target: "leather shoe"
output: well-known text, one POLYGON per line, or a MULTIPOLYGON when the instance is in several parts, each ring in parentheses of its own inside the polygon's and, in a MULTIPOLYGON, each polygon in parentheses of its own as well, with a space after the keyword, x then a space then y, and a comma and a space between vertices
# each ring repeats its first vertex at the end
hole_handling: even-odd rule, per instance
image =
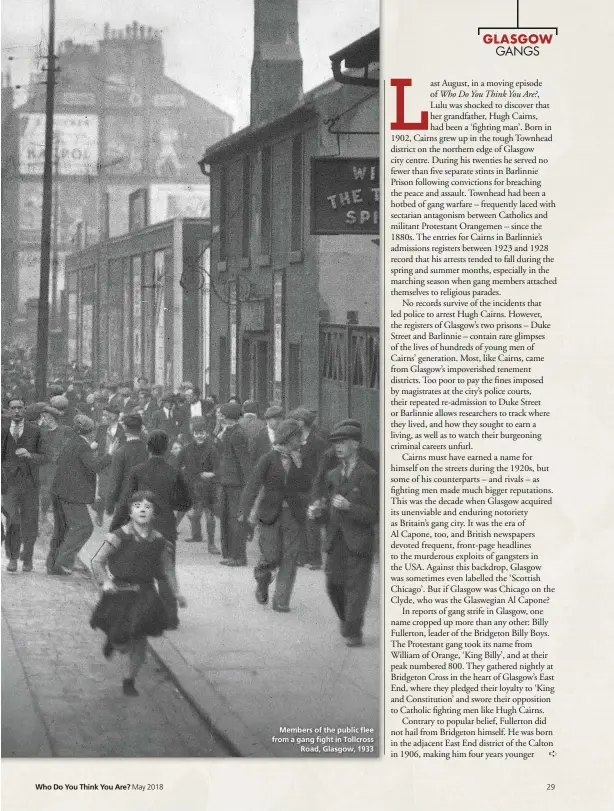
POLYGON ((71 576, 72 572, 60 566, 56 566, 47 571, 49 575, 56 576, 71 576))
POLYGON ((31 573, 33 570, 33 565, 30 561, 30 563, 23 563, 22 567, 22 571, 25 573, 31 573))
POLYGON ((289 606, 283 606, 276 603, 272 603, 272 609, 277 612, 284 613, 289 613, 291 610, 289 606))
POLYGON ((257 602, 262 605, 266 604, 268 601, 268 583, 259 580, 256 590, 255 594, 257 602))
POLYGON ((247 562, 243 560, 240 560, 232 558, 227 561, 226 565, 230 567, 242 567, 247 565, 247 562))
POLYGON ((13 573, 17 572, 17 560, 10 560, 9 564, 7 566, 7 571, 13 573))
POLYGON ((364 645, 364 642, 362 636, 354 636, 346 638, 346 647, 360 647, 364 645))
POLYGON ((203 541, 203 539, 201 538, 197 538, 191 537, 185 539, 185 542, 192 543, 202 543, 203 541))
POLYGON ((219 549, 213 544, 209 544, 208 547, 208 553, 214 555, 220 555, 221 553, 219 549))

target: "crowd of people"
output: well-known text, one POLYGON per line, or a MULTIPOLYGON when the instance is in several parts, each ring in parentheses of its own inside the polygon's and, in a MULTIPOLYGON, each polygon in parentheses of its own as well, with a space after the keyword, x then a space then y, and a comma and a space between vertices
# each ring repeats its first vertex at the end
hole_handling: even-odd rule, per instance
POLYGON ((94 522, 107 531, 92 560, 92 571, 103 590, 90 624, 106 632, 105 657, 119 651, 128 654, 124 693, 136 695, 135 679, 144 658, 145 638, 179 626, 178 606, 186 605, 178 586, 175 568, 179 524, 186 515, 191 528, 187 542, 203 544, 203 553, 214 556, 229 569, 247 566, 247 542, 258 545, 259 557, 254 570, 256 602, 268 604, 270 587, 275 580, 270 608, 279 613, 289 612, 297 568, 321 569, 324 563, 326 590, 348 647, 362 646, 364 616, 369 594, 378 520, 378 458, 362 445, 361 424, 349 419, 337 424, 328 436, 317 429, 317 414, 304 406, 287 413, 274 402, 260 416, 258 403, 234 397, 222 405, 186 380, 176 392, 167 392, 140 377, 135 385, 53 380, 42 403, 7 383, 2 422, 2 526, 9 573, 32 573, 34 548, 41 528, 47 526, 50 536, 46 567, 49 576, 68 579, 79 565, 77 556, 94 531, 94 522), (220 547, 215 542, 216 517, 220 527, 220 547))

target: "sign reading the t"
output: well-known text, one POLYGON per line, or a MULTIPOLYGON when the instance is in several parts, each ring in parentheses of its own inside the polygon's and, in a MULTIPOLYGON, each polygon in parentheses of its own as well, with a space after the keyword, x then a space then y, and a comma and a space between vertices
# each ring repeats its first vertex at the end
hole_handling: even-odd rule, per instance
POLYGON ((409 122, 405 120, 405 88, 412 86, 412 79, 408 78, 392 79, 390 81, 392 86, 396 88, 396 120, 392 122, 390 126, 392 130, 427 130, 429 125, 427 111, 422 111, 420 122, 409 122))

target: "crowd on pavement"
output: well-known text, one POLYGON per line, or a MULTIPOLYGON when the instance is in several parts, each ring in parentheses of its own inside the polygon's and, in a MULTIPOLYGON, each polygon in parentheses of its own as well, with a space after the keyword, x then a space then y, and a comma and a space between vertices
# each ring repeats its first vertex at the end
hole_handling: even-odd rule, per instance
POLYGON ((173 393, 151 385, 146 378, 120 384, 82 379, 52 379, 45 402, 36 402, 27 358, 3 351, 2 475, 2 533, 10 574, 33 572, 33 551, 39 535, 39 518, 52 528, 46 565, 48 576, 68 579, 79 564, 77 556, 90 537, 96 524, 109 530, 93 561, 93 572, 102 589, 100 602, 90 622, 107 633, 104 654, 128 653, 124 693, 137 695, 134 682, 143 658, 146 637, 179 627, 178 606, 185 605, 175 573, 179 524, 186 515, 192 528, 188 542, 203 544, 203 553, 213 556, 230 571, 247 565, 247 542, 258 544, 259 558, 254 570, 256 602, 267 605, 272 584, 271 609, 289 613, 297 568, 325 569, 325 588, 349 648, 363 645, 362 627, 369 594, 378 520, 378 457, 362 445, 361 423, 350 419, 338 423, 328 436, 317 428, 317 414, 304 406, 285 413, 280 404, 272 403, 259 415, 259 403, 234 397, 222 404, 187 380, 173 393), (220 525, 220 549, 215 542, 216 516, 220 525))

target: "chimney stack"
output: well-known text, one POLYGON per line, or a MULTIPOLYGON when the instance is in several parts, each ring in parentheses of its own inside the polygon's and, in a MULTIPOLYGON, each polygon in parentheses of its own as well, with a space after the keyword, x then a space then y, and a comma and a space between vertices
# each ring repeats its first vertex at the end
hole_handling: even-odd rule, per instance
POLYGON ((251 80, 251 127, 258 127, 289 112, 301 102, 303 90, 303 65, 300 52, 298 30, 298 0, 254 0, 254 50, 251 80))

